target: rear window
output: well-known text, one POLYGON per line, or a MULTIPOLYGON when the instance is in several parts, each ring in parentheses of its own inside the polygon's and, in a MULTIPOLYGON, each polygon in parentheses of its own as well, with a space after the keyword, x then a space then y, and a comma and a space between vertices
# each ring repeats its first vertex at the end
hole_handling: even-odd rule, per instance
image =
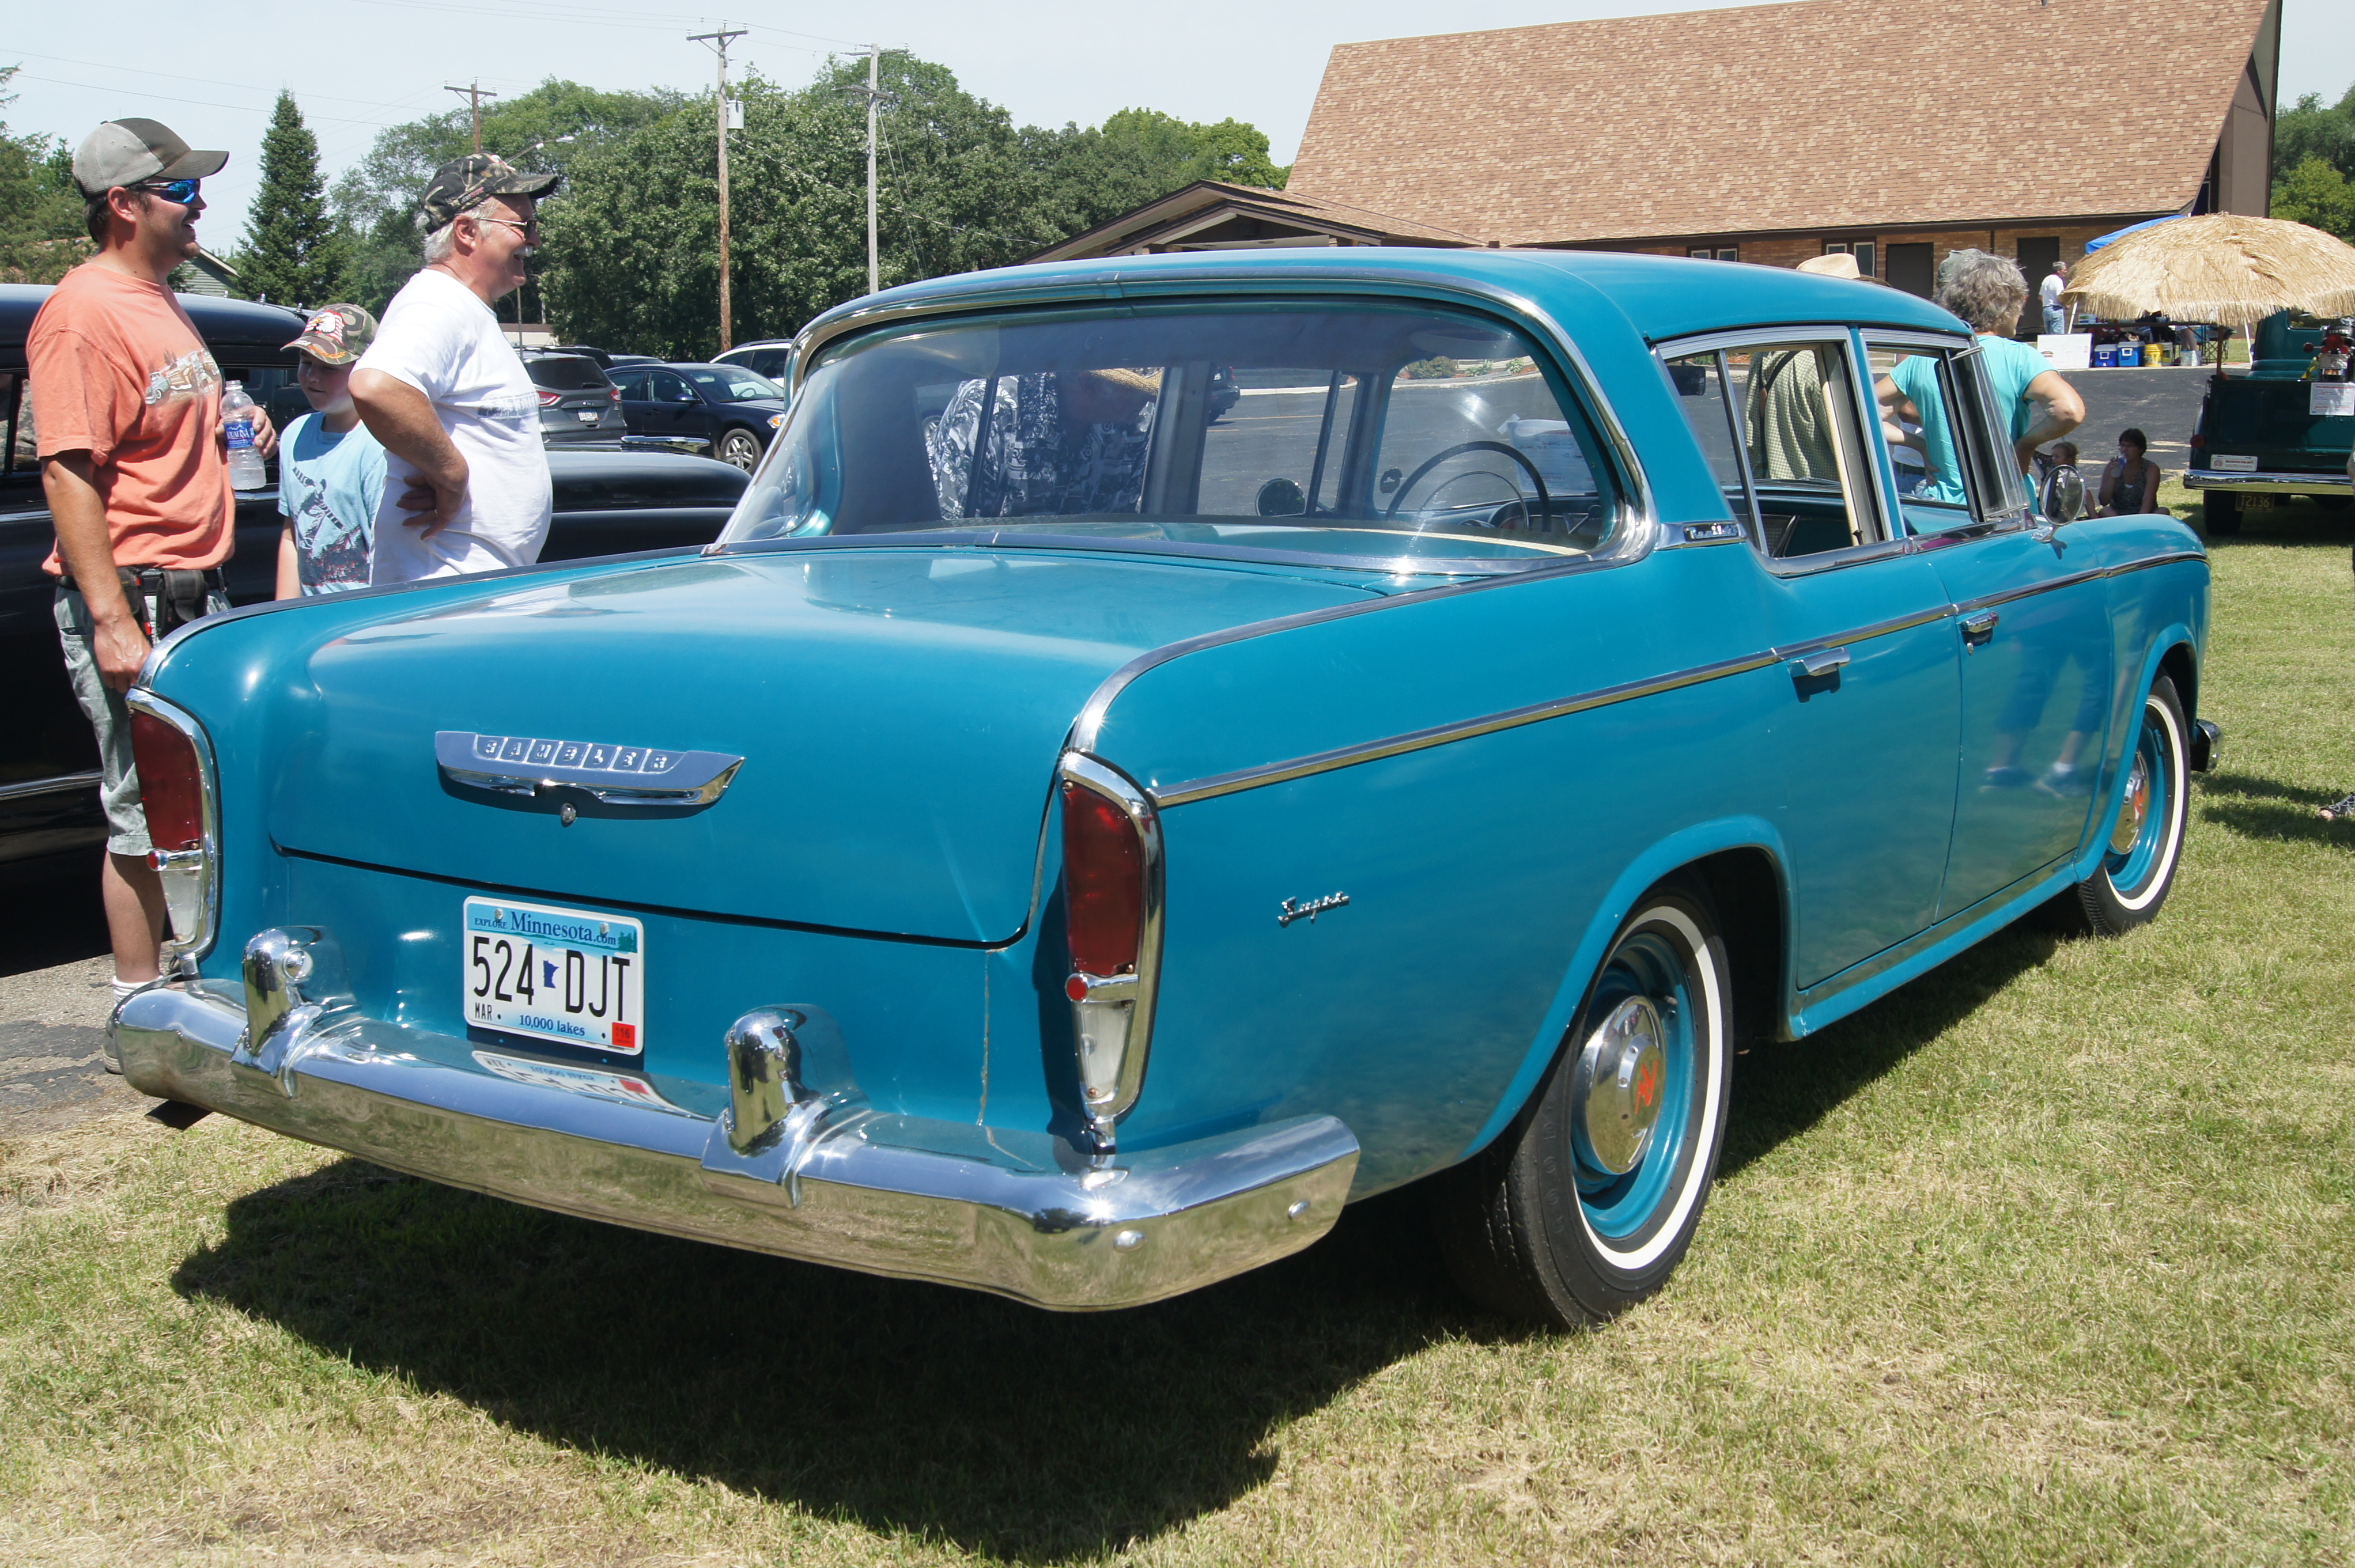
POLYGON ((607 384, 604 375, 594 362, 582 357, 564 355, 527 356, 524 361, 527 372, 535 385, 553 390, 565 391, 602 390, 607 384))
POLYGON ((1531 340, 1489 319, 1423 305, 1300 302, 1218 308, 1179 306, 1042 313, 1020 320, 909 325, 836 344, 813 369, 783 429, 724 537, 732 540, 956 529, 1219 546, 1323 557, 1326 565, 1402 557, 1525 565, 1590 553, 1614 535, 1620 485, 1588 412, 1531 340))

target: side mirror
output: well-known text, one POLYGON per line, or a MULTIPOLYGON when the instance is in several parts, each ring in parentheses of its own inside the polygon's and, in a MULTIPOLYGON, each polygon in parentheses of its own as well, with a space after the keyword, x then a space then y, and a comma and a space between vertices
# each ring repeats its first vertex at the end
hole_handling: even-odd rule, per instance
POLYGON ((1257 512, 1264 517, 1305 515, 1306 495, 1301 485, 1293 479, 1279 477, 1267 480, 1257 493, 1257 512))
POLYGON ((2082 474, 2074 465, 2063 464, 2055 467, 2045 483, 2042 508, 2046 515, 2057 524, 2072 523, 2085 514, 2085 485, 2082 474))

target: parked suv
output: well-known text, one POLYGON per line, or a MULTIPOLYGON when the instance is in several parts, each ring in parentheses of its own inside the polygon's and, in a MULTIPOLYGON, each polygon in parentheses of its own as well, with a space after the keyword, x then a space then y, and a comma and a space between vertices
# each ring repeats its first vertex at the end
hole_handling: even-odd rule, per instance
POLYGON ((617 443, 627 429, 617 388, 594 361, 581 355, 522 349, 519 354, 538 392, 540 426, 545 444, 617 443))
POLYGON ((644 366, 618 366, 613 373, 631 437, 666 441, 699 440, 709 442, 712 455, 749 472, 757 463, 787 408, 784 390, 762 376, 733 364, 669 364, 644 366))
POLYGON ((736 346, 716 356, 713 363, 741 366, 772 380, 783 383, 791 359, 792 340, 763 340, 736 346))

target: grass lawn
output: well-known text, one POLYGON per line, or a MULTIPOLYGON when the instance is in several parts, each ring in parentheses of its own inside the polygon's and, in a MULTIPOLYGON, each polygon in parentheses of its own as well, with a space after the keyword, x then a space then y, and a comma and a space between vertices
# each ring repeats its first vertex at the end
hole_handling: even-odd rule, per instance
POLYGON ((123 1115, 0 1148, 0 1562, 854 1563, 1028 1562, 1419 1563, 1466 1562, 2355 1563, 2355 828, 2322 824, 2312 807, 2355 786, 2355 627, 2350 620, 2351 520, 2298 503, 2218 545, 2215 639, 2202 708, 2228 731, 2222 769, 2196 787, 2184 874, 2156 925, 2110 943, 2016 929, 1805 1044, 1759 1049, 1741 1063, 1726 1170, 1693 1255, 1666 1294, 1599 1333, 1528 1336, 1467 1309, 1446 1285, 1410 1192, 1354 1209, 1327 1243, 1279 1266, 1149 1310, 1082 1319, 642 1235, 449 1191, 211 1117, 183 1135, 123 1115))

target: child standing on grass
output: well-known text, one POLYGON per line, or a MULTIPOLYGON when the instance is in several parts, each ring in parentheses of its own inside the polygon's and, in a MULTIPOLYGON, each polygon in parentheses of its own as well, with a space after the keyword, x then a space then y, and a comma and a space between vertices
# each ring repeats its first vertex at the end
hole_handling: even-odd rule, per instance
POLYGON ((281 444, 280 512, 287 519, 280 547, 275 597, 281 599, 368 587, 374 525, 387 476, 386 451, 359 421, 347 385, 354 364, 374 338, 378 323, 357 304, 332 304, 314 313, 302 334, 288 346, 300 350, 298 381, 314 410, 291 426, 281 444))

